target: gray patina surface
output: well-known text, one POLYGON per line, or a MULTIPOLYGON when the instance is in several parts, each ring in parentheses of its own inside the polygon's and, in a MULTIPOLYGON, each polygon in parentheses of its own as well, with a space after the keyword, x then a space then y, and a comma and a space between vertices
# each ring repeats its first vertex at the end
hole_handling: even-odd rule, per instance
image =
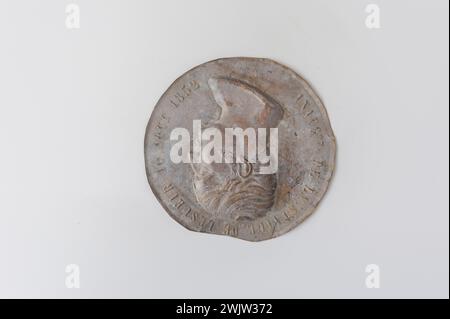
POLYGON ((334 136, 324 106, 308 84, 297 74, 288 68, 269 59, 249 58, 224 58, 205 63, 189 71, 176 80, 163 95, 155 107, 147 127, 145 138, 145 161, 148 180, 153 192, 171 217, 190 230, 208 233, 226 235, 252 241, 266 240, 284 234, 299 224, 313 212, 326 191, 334 170, 336 148, 334 136), (256 128, 278 128, 278 171, 273 174, 258 174, 259 163, 196 163, 173 163, 169 157, 171 147, 170 132, 179 126, 192 132, 193 120, 201 120, 203 128, 214 127, 222 131, 227 127, 256 128))

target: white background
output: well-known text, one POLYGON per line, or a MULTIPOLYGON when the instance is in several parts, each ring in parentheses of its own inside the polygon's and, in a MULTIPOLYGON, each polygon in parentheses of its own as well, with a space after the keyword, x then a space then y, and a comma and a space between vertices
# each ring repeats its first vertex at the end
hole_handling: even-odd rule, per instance
POLYGON ((81 28, 69 30, 65 25, 67 1, 0 0, 0 297, 345 297, 449 297, 449 177, 448 20, 448 0, 372 1, 380 6, 381 29, 368 29, 365 24, 367 1, 237 1, 146 1, 74 0, 81 8, 81 28), (212 59, 233 56, 255 56, 275 59, 303 75, 318 93, 327 108, 338 143, 338 167, 328 193, 313 216, 290 233, 276 239, 258 243, 191 232, 174 222, 157 202, 146 181, 143 153, 144 130, 155 103, 172 81, 192 67, 212 59), (80 289, 65 288, 65 265, 73 263, 80 265, 80 289), (380 289, 365 288, 366 264, 379 264, 381 271, 380 289))

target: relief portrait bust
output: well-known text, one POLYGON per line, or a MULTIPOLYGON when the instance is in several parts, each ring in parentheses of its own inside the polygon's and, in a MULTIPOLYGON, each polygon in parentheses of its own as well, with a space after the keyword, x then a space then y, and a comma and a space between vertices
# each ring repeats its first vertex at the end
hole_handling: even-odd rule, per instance
MULTIPOLYGON (((254 162, 244 160, 244 163, 192 163, 193 179, 193 191, 198 202, 206 211, 218 217, 239 221, 252 220, 265 216, 271 209, 274 204, 277 185, 277 173, 269 174, 259 174, 262 163, 258 160, 254 162)), ((272 98, 256 88, 242 81, 229 78, 212 78, 207 82, 215 102, 220 109, 220 116, 209 124, 209 127, 215 127, 222 132, 227 128, 239 127, 243 129, 252 128, 256 129, 261 128, 276 128, 283 117, 284 112, 282 106, 272 98)))

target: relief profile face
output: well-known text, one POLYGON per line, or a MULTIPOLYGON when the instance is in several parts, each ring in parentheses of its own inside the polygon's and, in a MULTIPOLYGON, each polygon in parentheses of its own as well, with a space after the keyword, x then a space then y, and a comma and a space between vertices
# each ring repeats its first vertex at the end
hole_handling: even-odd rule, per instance
MULTIPOLYGON (((199 203, 204 209, 221 218, 240 221, 247 220, 254 220, 265 216, 274 204, 277 185, 277 174, 262 174, 260 168, 262 164, 258 159, 254 162, 244 158, 243 162, 223 163, 200 163, 192 164, 193 174, 193 191, 199 203)), ((210 78, 208 84, 215 101, 220 108, 220 117, 212 123, 211 127, 218 129, 225 137, 224 128, 234 128, 238 127, 244 130, 251 128, 258 132, 258 129, 265 129, 276 128, 283 116, 283 110, 280 104, 257 89, 239 80, 228 78, 210 78)), ((246 139, 245 147, 247 151, 254 146, 246 139)), ((264 152, 269 151, 269 145, 266 143, 264 152)), ((236 156, 229 153, 222 156, 236 156)), ((234 143, 234 149, 240 146, 234 143)), ((230 149, 223 152, 230 152, 230 149)))

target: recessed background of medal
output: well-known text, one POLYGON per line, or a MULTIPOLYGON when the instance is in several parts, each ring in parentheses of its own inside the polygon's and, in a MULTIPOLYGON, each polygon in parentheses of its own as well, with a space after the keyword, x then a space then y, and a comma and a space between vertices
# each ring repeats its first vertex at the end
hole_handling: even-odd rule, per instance
POLYGON ((312 212, 325 193, 334 168, 335 148, 333 136, 325 110, 315 94, 299 76, 284 66, 265 59, 252 59, 232 58, 206 63, 187 72, 174 82, 161 98, 154 109, 146 135, 146 163, 149 180, 162 205, 166 208, 171 216, 187 228, 194 230, 229 235, 251 240, 257 236, 261 239, 283 234, 294 227, 312 212), (189 164, 173 164, 169 157, 171 145, 170 133, 173 128, 180 127, 188 128, 192 137, 192 121, 200 118, 203 127, 220 116, 220 109, 213 97, 207 82, 212 77, 227 77, 242 80, 256 87, 279 102, 284 108, 284 116, 278 127, 279 137, 279 161, 276 200, 272 209, 266 216, 253 221, 239 222, 214 216, 200 207, 192 191, 192 171, 189 164))

